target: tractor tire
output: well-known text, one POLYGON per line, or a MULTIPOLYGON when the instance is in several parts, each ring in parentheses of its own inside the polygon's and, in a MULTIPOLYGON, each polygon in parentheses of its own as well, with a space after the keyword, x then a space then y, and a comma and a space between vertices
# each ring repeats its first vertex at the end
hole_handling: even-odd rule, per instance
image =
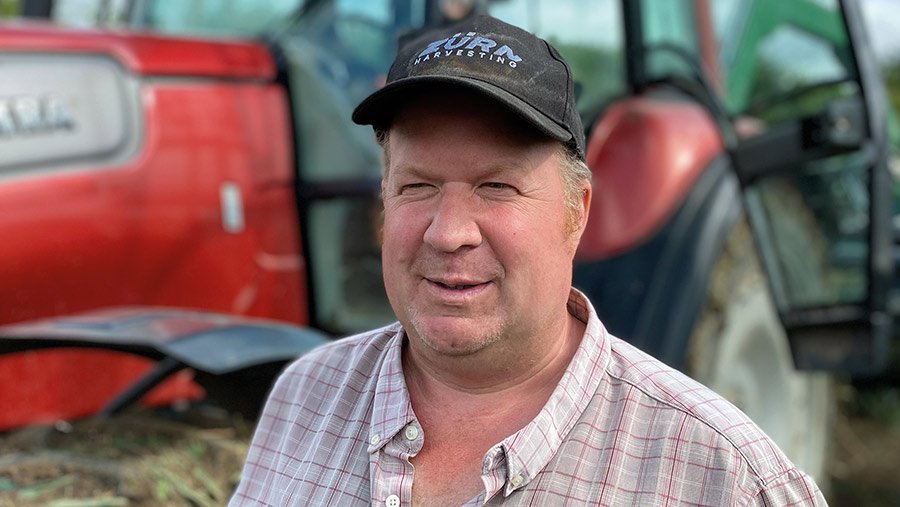
POLYGON ((830 439, 834 421, 834 389, 832 377, 825 374, 799 372, 795 369, 787 337, 776 311, 747 222, 742 220, 732 230, 711 274, 706 301, 688 344, 685 371, 736 405, 764 430, 796 465, 814 479, 824 492, 827 488, 830 453, 830 439))

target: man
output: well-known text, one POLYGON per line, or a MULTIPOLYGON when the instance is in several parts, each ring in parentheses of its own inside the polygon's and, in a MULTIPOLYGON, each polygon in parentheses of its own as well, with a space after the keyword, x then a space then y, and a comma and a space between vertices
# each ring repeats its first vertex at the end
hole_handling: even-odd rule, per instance
POLYGON ((575 106, 570 71, 556 51, 541 39, 492 18, 480 16, 416 39, 399 52, 385 86, 362 102, 353 114, 355 122, 373 125, 384 148, 384 275, 386 290, 400 323, 324 346, 291 365, 277 382, 262 415, 233 504, 290 505, 658 505, 824 505, 816 484, 794 467, 764 434, 740 412, 712 392, 606 333, 586 298, 571 288, 572 260, 586 221, 591 197, 590 172, 584 167, 584 132, 575 106))

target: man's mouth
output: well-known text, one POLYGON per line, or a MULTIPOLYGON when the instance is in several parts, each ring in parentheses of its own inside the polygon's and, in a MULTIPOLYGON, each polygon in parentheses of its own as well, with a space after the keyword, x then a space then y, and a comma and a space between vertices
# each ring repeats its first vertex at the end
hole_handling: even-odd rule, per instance
POLYGON ((427 285, 427 293, 431 301, 444 305, 448 305, 452 307, 468 305, 481 300, 489 291, 493 280, 471 277, 460 277, 439 276, 433 278, 429 276, 424 278, 427 285))
POLYGON ((482 286, 488 282, 466 281, 459 281, 439 280, 427 278, 428 281, 440 288, 445 289, 458 291, 462 291, 482 286))
POLYGON ((449 285, 444 283, 438 282, 436 282, 440 285, 445 288, 456 290, 462 290, 473 287, 476 285, 474 284, 461 284, 449 285))

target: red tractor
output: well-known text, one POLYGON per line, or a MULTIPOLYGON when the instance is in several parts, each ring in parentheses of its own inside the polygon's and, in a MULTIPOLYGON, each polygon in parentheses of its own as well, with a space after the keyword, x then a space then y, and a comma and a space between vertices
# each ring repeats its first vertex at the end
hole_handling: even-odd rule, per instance
POLYGON ((588 294, 609 330, 726 394, 760 424, 800 466, 820 478, 825 465, 832 399, 830 373, 871 373, 884 366, 892 329, 886 301, 893 261, 886 104, 856 1, 841 0, 723 2, 708 0, 500 0, 457 2, 426 0, 313 0, 289 2, 164 1, 82 2, 24 2, 24 13, 95 26, 87 31, 35 23, 0 26, 0 229, 7 245, 0 252, 0 353, 0 429, 45 420, 116 411, 148 392, 152 403, 190 398, 247 388, 243 409, 252 414, 280 365, 323 340, 393 321, 381 284, 379 241, 379 150, 369 129, 350 123, 351 107, 382 83, 399 38, 479 9, 521 26, 553 42, 571 64, 588 139, 588 163, 594 173, 594 204, 575 267, 575 285, 588 294), (82 20, 86 3, 97 9, 82 20))

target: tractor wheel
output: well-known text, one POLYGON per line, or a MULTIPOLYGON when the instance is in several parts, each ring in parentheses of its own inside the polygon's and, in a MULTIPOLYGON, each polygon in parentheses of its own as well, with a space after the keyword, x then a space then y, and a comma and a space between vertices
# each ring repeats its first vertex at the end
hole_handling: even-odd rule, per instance
POLYGON ((804 373, 795 370, 787 338, 774 306, 747 223, 742 220, 732 231, 711 275, 706 302, 691 337, 686 358, 687 373, 731 401, 763 429, 798 467, 813 477, 823 491, 827 487, 830 438, 833 424, 834 392, 832 380, 829 375, 804 373))

